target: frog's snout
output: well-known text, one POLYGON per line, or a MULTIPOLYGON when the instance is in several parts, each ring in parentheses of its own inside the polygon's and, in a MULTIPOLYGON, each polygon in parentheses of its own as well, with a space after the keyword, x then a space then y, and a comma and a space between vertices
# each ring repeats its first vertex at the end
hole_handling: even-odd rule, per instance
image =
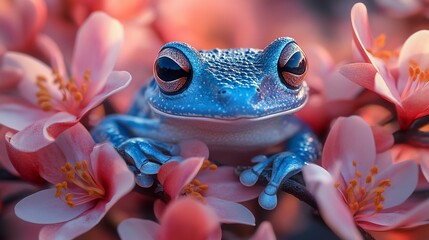
POLYGON ((241 106, 250 104, 250 105, 258 101, 259 100, 261 91, 259 87, 254 86, 250 87, 242 87, 244 88, 236 87, 232 88, 226 87, 222 87, 218 89, 216 93, 218 98, 220 102, 223 102, 229 104, 239 104, 236 106, 241 106))

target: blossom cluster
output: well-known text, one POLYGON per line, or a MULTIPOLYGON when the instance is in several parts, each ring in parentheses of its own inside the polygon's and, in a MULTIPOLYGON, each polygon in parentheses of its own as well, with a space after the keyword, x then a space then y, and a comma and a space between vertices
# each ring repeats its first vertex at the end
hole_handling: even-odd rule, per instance
POLYGON ((265 212, 254 202, 263 186, 245 187, 240 182, 236 166, 219 166, 211 162, 207 145, 199 140, 179 141, 180 161, 171 161, 162 165, 156 175, 156 185, 148 190, 135 185, 135 176, 121 155, 108 143, 96 143, 89 132, 106 114, 126 112, 139 88, 145 85, 152 74, 153 62, 160 47, 169 41, 184 41, 199 49, 252 47, 261 48, 276 37, 286 35, 294 37, 306 53, 309 65, 306 81, 310 88, 308 103, 296 115, 316 132, 323 145, 322 157, 317 161, 306 165, 302 170, 303 181, 302 190, 310 192, 317 204, 316 211, 333 233, 342 239, 385 238, 404 235, 417 236, 428 233, 429 213, 429 169, 429 74, 429 30, 425 30, 428 15, 425 1, 375 1, 377 5, 369 10, 382 13, 382 19, 373 17, 363 2, 341 8, 351 18, 344 26, 334 20, 328 23, 338 29, 338 33, 327 41, 318 30, 323 29, 311 8, 295 1, 213 0, 207 1, 187 0, 67 1, 45 0, 13 0, 0 3, 0 179, 0 214, 6 216, 10 210, 13 216, 4 219, 12 227, 0 235, 10 239, 65 239, 115 236, 124 239, 234 239, 239 237, 255 239, 272 239, 284 235, 297 233, 300 225, 306 224, 300 215, 311 215, 295 200, 284 194, 275 210, 265 212), (387 32, 372 32, 381 21, 387 32), (28 227, 29 231, 16 233, 22 226, 28 227), (388 39, 398 43, 395 47, 388 45, 388 39), (402 25, 408 31, 397 31, 402 25), (396 26, 388 20, 402 23, 396 26), (243 225, 258 226, 250 229, 243 225))

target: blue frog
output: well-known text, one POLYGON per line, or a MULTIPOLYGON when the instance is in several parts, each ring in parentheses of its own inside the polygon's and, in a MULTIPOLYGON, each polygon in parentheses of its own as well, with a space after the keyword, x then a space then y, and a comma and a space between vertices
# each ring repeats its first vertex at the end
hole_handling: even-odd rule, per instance
POLYGON ((307 61, 304 53, 293 38, 278 38, 262 50, 256 49, 215 49, 207 51, 198 51, 185 43, 177 42, 168 43, 162 47, 154 64, 153 78, 149 84, 141 89, 127 115, 109 115, 91 132, 96 141, 110 141, 122 155, 136 175, 136 181, 140 186, 149 187, 154 183, 153 174, 157 173, 161 165, 169 161, 182 160, 178 155, 178 141, 189 139, 199 139, 209 146, 211 160, 222 164, 233 165, 249 165, 253 162, 254 166, 241 173, 240 180, 246 186, 254 185, 264 170, 271 171, 269 183, 259 197, 259 204, 266 209, 273 209, 277 203, 277 191, 283 180, 299 172, 304 165, 317 159, 320 154, 320 143, 310 129, 292 114, 304 106, 308 97, 308 88, 304 80, 307 70, 307 61))

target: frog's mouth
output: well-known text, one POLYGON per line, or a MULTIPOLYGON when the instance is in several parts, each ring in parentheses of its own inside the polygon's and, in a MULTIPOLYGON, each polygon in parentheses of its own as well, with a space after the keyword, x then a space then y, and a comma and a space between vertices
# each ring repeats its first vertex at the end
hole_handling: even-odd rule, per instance
POLYGON ((291 109, 264 114, 262 113, 257 116, 250 116, 242 114, 243 115, 222 115, 218 114, 208 115, 201 115, 193 113, 186 113, 180 112, 176 113, 165 111, 161 111, 163 110, 157 108, 150 103, 149 105, 154 113, 164 118, 193 121, 209 122, 224 123, 230 123, 235 122, 233 123, 255 122, 262 121, 279 117, 290 115, 300 110, 304 107, 306 103, 308 98, 306 98, 304 102, 300 105, 292 109, 291 109))

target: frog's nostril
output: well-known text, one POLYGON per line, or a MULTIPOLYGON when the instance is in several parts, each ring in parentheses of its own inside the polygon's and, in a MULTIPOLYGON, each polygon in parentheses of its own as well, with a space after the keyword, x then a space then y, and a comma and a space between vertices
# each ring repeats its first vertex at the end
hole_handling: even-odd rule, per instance
POLYGON ((217 96, 220 101, 230 101, 231 97, 232 97, 231 94, 232 93, 230 89, 224 88, 219 88, 217 92, 217 96))
POLYGON ((258 93, 261 92, 260 88, 258 88, 260 87, 256 88, 256 90, 258 93))
POLYGON ((228 89, 222 88, 218 90, 217 94, 223 96, 224 96, 228 95, 230 91, 228 89))

